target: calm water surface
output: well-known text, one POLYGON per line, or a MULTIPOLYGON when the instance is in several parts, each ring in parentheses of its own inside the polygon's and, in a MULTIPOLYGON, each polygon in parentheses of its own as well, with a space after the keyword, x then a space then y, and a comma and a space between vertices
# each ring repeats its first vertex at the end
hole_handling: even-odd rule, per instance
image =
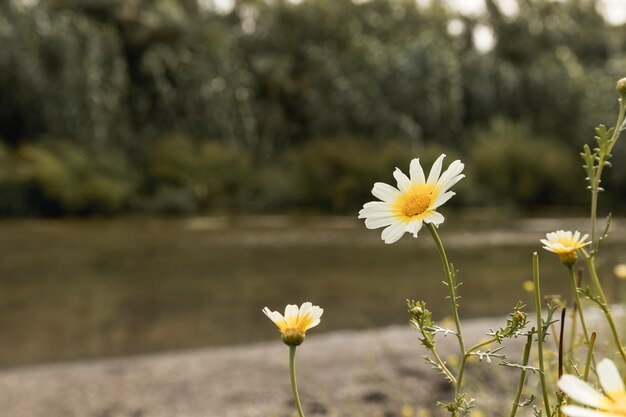
MULTIPOLYGON (((325 308, 324 320, 316 331, 379 326, 407 322, 404 304, 406 298, 425 299, 438 318, 447 312, 441 263, 426 229, 417 240, 405 236, 397 245, 383 245, 379 231, 367 231, 358 220, 347 218, 308 218, 266 217, 228 218, 211 217, 189 219, 127 219, 78 221, 58 220, 3 221, 0 225, 0 366, 149 352, 242 343, 276 338, 276 328, 260 313, 263 306, 281 310, 286 303, 310 300, 325 308)), ((461 313, 463 317, 506 314, 519 299, 530 299, 522 290, 522 282, 531 278, 531 252, 541 248, 537 241, 547 231, 563 228, 587 228, 584 219, 521 219, 498 221, 482 218, 450 216, 439 230, 461 281, 461 313)), ((601 261, 601 271, 614 298, 621 292, 610 271, 617 262, 626 262, 626 222, 615 221, 601 261)), ((567 276, 555 257, 544 253, 540 259, 545 293, 562 293, 569 297, 567 276)))

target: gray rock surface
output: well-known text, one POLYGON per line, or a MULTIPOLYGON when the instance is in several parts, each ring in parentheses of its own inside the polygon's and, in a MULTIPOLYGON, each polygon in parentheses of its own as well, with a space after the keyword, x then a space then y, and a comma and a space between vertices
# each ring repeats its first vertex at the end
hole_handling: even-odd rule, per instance
MULTIPOLYGON (((277 332, 275 342, 163 354, 36 366, 0 371, 0 415, 14 417, 290 417, 294 415, 288 372, 288 348, 281 343, 277 332)), ((448 401, 452 395, 446 382, 420 358, 426 353, 418 340, 418 334, 407 325, 367 331, 344 331, 317 335, 314 328, 296 354, 300 393, 307 416, 366 416, 399 417, 427 415, 435 409, 435 400, 448 401)), ((485 407, 492 402, 508 407, 509 395, 515 388, 516 372, 496 364, 471 364, 469 374, 479 376, 471 386, 485 407)), ((504 318, 466 321, 463 328, 471 344, 484 338, 486 332, 504 323, 504 318)), ((440 340, 442 356, 452 360, 457 347, 453 335, 440 340)), ((516 340, 508 343, 506 351, 511 360, 519 359, 523 341, 516 340)))

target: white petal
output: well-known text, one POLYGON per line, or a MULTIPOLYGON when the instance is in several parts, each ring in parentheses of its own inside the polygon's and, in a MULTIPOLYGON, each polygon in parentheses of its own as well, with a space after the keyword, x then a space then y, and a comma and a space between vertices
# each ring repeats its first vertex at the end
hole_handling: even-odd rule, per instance
POLYGON ((570 417, 621 417, 615 414, 601 411, 593 410, 593 409, 570 405, 567 405, 561 408, 564 414, 570 417))
POLYGON ((411 233, 413 236, 417 238, 418 234, 418 233, 421 229, 423 225, 423 223, 421 219, 413 219, 407 224, 406 228, 406 232, 411 233))
POLYGON ((434 163, 430 171, 427 181, 428 184, 435 184, 438 180, 441 172, 443 160, 445 158, 445 154, 442 154, 434 163))
POLYGON ((371 202, 365 204, 363 208, 359 212, 358 218, 363 219, 361 218, 374 217, 379 217, 393 215, 393 212, 389 203, 383 202, 371 202), (379 203, 375 205, 371 203, 379 203))
POLYGON ((445 203, 452 197, 457 193, 450 191, 438 195, 435 201, 431 206, 432 209, 435 209, 439 207, 445 203))
POLYGON ((400 191, 393 187, 384 183, 378 182, 373 185, 372 194, 376 197, 383 201, 388 202, 394 201, 400 194, 400 191))
POLYGON ((584 405, 598 408, 603 406, 608 399, 598 392, 589 385, 581 380, 571 375, 566 374, 562 376, 558 382, 558 387, 574 400, 584 405))
POLYGON ((413 184, 425 184, 425 176, 423 170, 419 161, 419 158, 416 158, 411 161, 410 166, 410 179, 413 184))
POLYGON ((396 168, 393 174, 393 175, 397 182, 398 189, 403 192, 410 188, 412 184, 410 179, 398 168, 396 168))
POLYGON ((322 315, 324 310, 321 308, 317 306, 313 306, 309 314, 311 318, 312 322, 312 324, 308 327, 311 328, 316 326, 320 323, 320 319, 322 315))
POLYGON ((462 172, 464 168, 464 164, 459 160, 454 160, 449 166, 443 173, 436 184, 441 187, 444 184, 451 179, 457 176, 462 172))
POLYGON ((298 312, 299 310, 297 305, 292 305, 290 304, 286 306, 285 311, 284 317, 285 321, 288 325, 293 326, 297 320, 298 316, 298 312))
POLYGON ((386 244, 391 244, 397 242, 401 238, 405 231, 405 224, 399 221, 392 224, 384 229, 381 235, 382 238, 386 244))
POLYGON ((308 315, 313 306, 311 302, 305 302, 300 306, 298 314, 298 318, 301 319, 307 315, 308 315))
POLYGON ((363 209, 372 210, 389 210, 391 206, 389 203, 382 201, 370 201, 372 202, 368 202, 363 205, 363 209))
POLYGON ((266 307, 261 311, 271 320, 279 327, 283 324, 284 324, 284 320, 283 315, 276 311, 272 311, 267 307, 266 307))
POLYGON ((444 216, 439 213, 435 211, 430 211, 423 219, 424 223, 429 223, 434 225, 437 226, 444 222, 445 219, 444 216))
POLYGON ((615 394, 623 394, 625 389, 624 384, 618 370, 613 362, 608 359, 604 359, 598 363, 597 370, 599 381, 605 393, 610 397, 615 398, 615 394))
POLYGON ((381 227, 385 227, 394 223, 398 221, 397 217, 393 215, 388 216, 374 217, 369 217, 365 220, 365 224, 368 229, 376 229, 381 227))
POLYGON ((440 181, 441 184, 440 189, 444 192, 448 190, 453 186, 459 181, 464 178, 465 178, 465 174, 460 174, 448 180, 444 181, 440 181))

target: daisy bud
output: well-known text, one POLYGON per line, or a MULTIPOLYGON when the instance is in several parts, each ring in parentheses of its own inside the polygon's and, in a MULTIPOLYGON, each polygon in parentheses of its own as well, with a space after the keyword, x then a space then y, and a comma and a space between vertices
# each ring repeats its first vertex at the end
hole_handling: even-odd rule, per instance
POLYGON ((415 317, 415 318, 419 318, 423 312, 422 308, 418 305, 415 306, 409 310, 411 315, 415 317))
POLYGON ((617 83, 616 89, 618 93, 619 93, 622 95, 626 95, 626 78, 621 78, 617 83))
POLYGON ((527 317, 526 313, 523 312, 518 310, 519 311, 516 311, 511 314, 511 318, 513 322, 516 326, 522 326, 526 323, 527 317))

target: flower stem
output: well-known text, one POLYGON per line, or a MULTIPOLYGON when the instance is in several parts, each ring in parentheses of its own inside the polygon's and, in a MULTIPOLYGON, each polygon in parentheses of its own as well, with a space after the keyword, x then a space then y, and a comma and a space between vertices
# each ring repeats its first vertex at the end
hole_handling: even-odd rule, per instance
POLYGON ((292 388, 294 399, 297 411, 298 411, 299 417, 304 417, 304 412, 303 412, 298 392, 296 377, 295 360, 295 355, 297 346, 292 345, 289 346, 290 352, 289 358, 291 386, 292 388))
POLYGON ((539 362, 540 376, 543 398, 547 417, 551 416, 549 401, 544 368, 543 345, 544 341, 542 316, 541 307, 540 282, 539 275, 539 261, 537 252, 533 252, 533 274, 535 290, 535 301, 537 313, 538 360, 539 362))
POLYGON ((443 265, 447 280, 447 285, 450 295, 449 297, 455 323, 456 331, 456 335, 459 345, 462 360, 455 388, 455 398, 459 395, 466 363, 467 359, 467 354, 461 328, 457 302, 457 286, 455 280, 454 273, 449 262, 441 240, 437 232, 436 227, 432 224, 428 223, 427 226, 434 240, 440 255, 441 261, 443 265))
MULTIPOLYGON (((589 335, 584 318, 584 314, 578 292, 578 285, 573 268, 573 266, 569 266, 568 269, 573 292, 575 297, 576 309, 578 312, 582 327, 586 345, 589 350, 590 347, 590 339, 589 335)), ((595 358, 592 350, 591 357, 595 368, 595 358)), ((575 315, 573 318, 574 320, 573 329, 576 327, 575 322, 575 315)), ((571 345, 569 349, 574 349, 571 345)))
POLYGON ((527 337, 527 341, 525 345, 522 362, 522 368, 515 397, 513 402, 513 406, 509 417, 515 417, 515 415, 519 406, 519 403, 525 382, 526 374, 526 367, 528 364, 532 343, 532 339, 533 331, 531 330, 527 337))
POLYGON ((626 362, 626 352, 621 342, 617 328, 613 318, 605 295, 600 282, 595 265, 595 261, 594 254, 590 255, 583 249, 582 249, 589 272, 597 292, 600 298, 601 308, 604 313, 612 333, 619 352, 625 362, 626 362))
POLYGON ((621 128, 624 122, 624 118, 626 109, 626 104, 622 98, 619 99, 620 106, 617 121, 611 138, 609 141, 608 149, 604 152, 600 151, 596 171, 593 182, 591 185, 591 192, 592 194, 590 218, 591 222, 591 245, 592 257, 597 248, 596 233, 596 222, 597 216, 598 196, 600 187, 602 172, 608 155, 609 157, 613 147, 619 137, 621 128))
POLYGON ((588 378, 593 350, 594 350, 597 334, 595 331, 591 333, 590 340, 587 356, 587 358, 585 364, 584 372, 583 376, 583 380, 587 382, 588 378))
POLYGON ((442 370, 453 385, 457 385, 457 380, 447 367, 439 355, 434 348, 431 351, 437 363, 441 368, 442 370))

